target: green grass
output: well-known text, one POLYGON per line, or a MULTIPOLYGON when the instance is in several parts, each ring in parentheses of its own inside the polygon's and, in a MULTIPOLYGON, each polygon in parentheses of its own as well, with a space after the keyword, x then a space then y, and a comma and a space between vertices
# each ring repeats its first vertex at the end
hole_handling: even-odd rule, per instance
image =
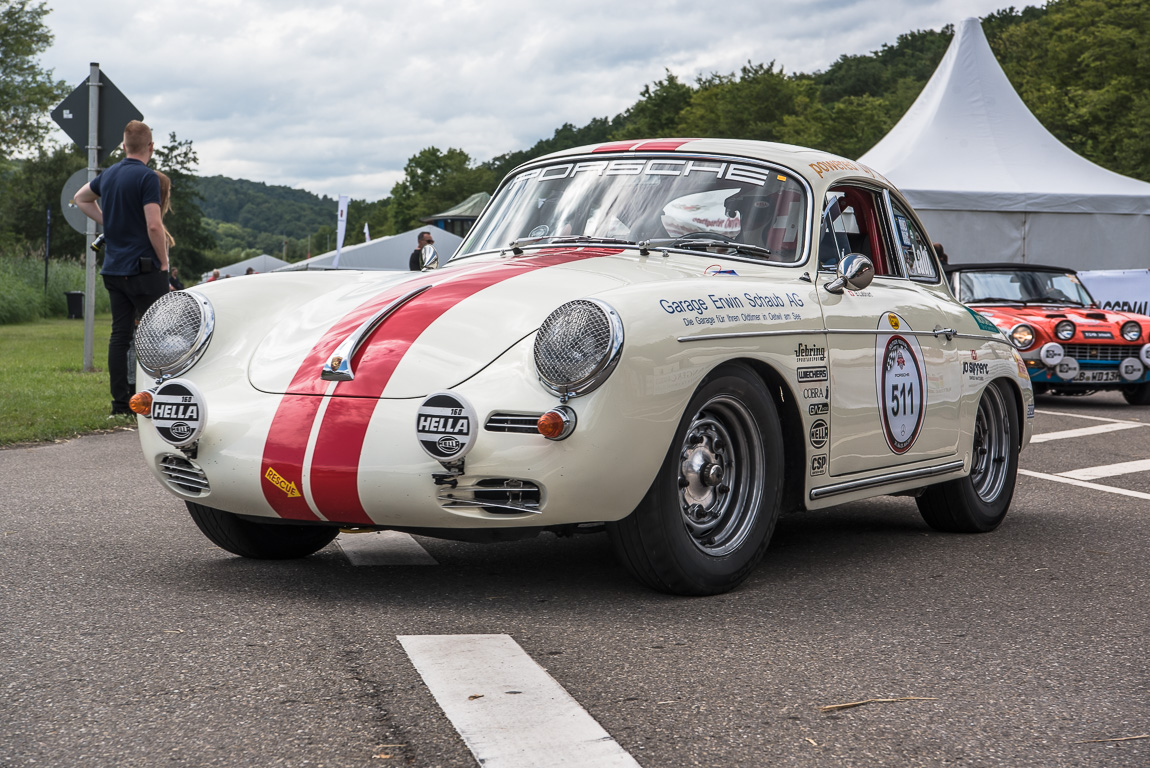
POLYGON ((50 319, 28 323, 0 325, 0 446, 26 442, 51 441, 133 423, 125 420, 108 421, 111 404, 107 366, 110 315, 96 314, 93 347, 93 372, 85 373, 83 369, 84 320, 50 319))

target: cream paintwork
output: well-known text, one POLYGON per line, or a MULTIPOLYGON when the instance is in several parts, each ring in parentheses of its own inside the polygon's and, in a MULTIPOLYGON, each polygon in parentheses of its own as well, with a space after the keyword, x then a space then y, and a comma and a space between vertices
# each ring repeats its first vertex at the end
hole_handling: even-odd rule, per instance
MULTIPOLYGON (((812 491, 899 470, 962 461, 962 469, 930 478, 933 483, 961 476, 969 469, 974 417, 982 390, 994 377, 1010 381, 1019 399, 1024 446, 1032 432, 1033 395, 1028 377, 999 333, 983 331, 940 282, 932 286, 900 280, 896 291, 949 308, 939 325, 956 329, 958 336, 926 352, 929 419, 919 440, 930 455, 920 455, 918 446, 892 461, 883 457, 872 361, 845 379, 831 367, 833 393, 844 390, 841 409, 830 400, 830 449, 842 458, 823 476, 810 473, 813 450, 807 437, 814 420, 796 373, 798 343, 830 348, 846 339, 873 359, 875 335, 844 336, 823 325, 823 306, 878 333, 876 312, 895 310, 853 295, 832 296, 822 288, 829 276, 816 273, 809 261, 795 265, 768 265, 746 258, 680 253, 641 255, 632 247, 619 254, 546 268, 498 283, 453 306, 432 323, 404 356, 372 416, 360 463, 358 493, 374 523, 383 526, 431 528, 542 526, 621 519, 641 500, 662 462, 687 403, 705 375, 726 361, 746 361, 758 367, 783 394, 779 409, 793 408, 799 428, 787 444, 788 474, 802 476, 804 505, 812 509, 923 486, 921 477, 811 500, 812 491), (542 413, 560 402, 536 380, 532 347, 537 327, 552 310, 569 299, 589 297, 605 300, 622 318, 626 337, 619 367, 599 390, 569 401, 579 420, 569 439, 555 443, 538 436, 481 431, 466 464, 465 482, 489 476, 536 481, 544 491, 540 515, 445 509, 430 475, 443 469, 423 453, 414 437, 415 412, 424 395, 447 387, 473 405, 482 424, 492 412, 542 413), (704 313, 667 313, 659 302, 701 298, 711 307, 704 313), (979 379, 960 372, 972 349, 990 369, 979 379), (733 307, 729 298, 749 295, 783 303, 777 307, 733 307), (703 270, 715 264, 739 276, 706 276, 703 270)), ((425 277, 415 273, 281 273, 223 281, 194 289, 209 297, 216 311, 216 331, 206 356, 186 375, 205 394, 208 422, 194 458, 211 482, 211 492, 194 500, 227 511, 275 518, 261 487, 260 463, 269 429, 283 390, 316 340, 348 311, 398 281, 416 286, 425 277)), ((820 202, 829 186, 852 179, 880 185, 883 179, 850 162, 812 151, 746 142, 698 141, 685 145, 693 150, 747 155, 783 164, 804 177, 820 202)), ((159 458, 176 452, 141 418, 140 442, 157 479, 159 458)), ((505 253, 457 259, 458 270, 514 257, 505 253)), ((808 255, 817 239, 817 216, 808 217, 808 255)), ((312 501, 306 477, 301 492, 312 501)))

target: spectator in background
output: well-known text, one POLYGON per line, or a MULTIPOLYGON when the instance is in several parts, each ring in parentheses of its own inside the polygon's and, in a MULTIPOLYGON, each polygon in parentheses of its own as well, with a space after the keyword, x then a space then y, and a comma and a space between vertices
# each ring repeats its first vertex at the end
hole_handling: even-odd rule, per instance
POLYGON ((169 276, 169 284, 170 290, 183 290, 185 286, 179 278, 178 273, 178 268, 173 267, 170 271, 169 276))
POLYGON ((151 129, 142 122, 134 120, 126 125, 123 134, 124 159, 109 168, 81 188, 74 197, 77 207, 88 217, 103 225, 105 236, 104 257, 101 274, 110 298, 112 326, 109 342, 108 367, 112 400, 111 417, 132 415, 128 402, 132 394, 127 360, 136 322, 153 302, 169 290, 169 263, 168 244, 162 221, 160 177, 147 166, 154 152, 151 129))
POLYGON ((948 263, 948 256, 945 252, 941 243, 936 242, 932 244, 939 261, 945 267, 948 263))
POLYGON ((422 267, 422 250, 424 246, 434 244, 434 241, 430 232, 424 231, 418 234, 417 247, 412 253, 409 260, 409 270, 414 271, 421 271, 422 267))
POLYGON ((256 274, 254 268, 249 266, 246 270, 245 275, 249 275, 256 274))
POLYGON ((219 269, 213 269, 211 275, 206 282, 212 282, 220 279, 220 273, 219 269))

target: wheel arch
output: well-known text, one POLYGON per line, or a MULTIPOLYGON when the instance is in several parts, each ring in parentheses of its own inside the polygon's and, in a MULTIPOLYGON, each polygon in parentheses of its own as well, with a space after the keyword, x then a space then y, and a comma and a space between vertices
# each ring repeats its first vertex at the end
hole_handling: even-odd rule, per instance
POLYGON ((1001 383, 1004 387, 1005 392, 1013 399, 1019 419, 1019 421, 1016 437, 1019 450, 1022 450, 1024 440, 1026 407, 1023 393, 1016 380, 1010 377, 1003 376, 993 380, 990 384, 1001 383))
POLYGON ((807 455, 803 422, 798 405, 798 400, 786 377, 770 364, 762 360, 750 358, 739 358, 724 361, 725 364, 735 363, 747 366, 760 378, 769 392, 779 417, 784 445, 788 447, 798 446, 798 450, 784 450, 782 513, 798 511, 804 508, 805 474, 807 455))

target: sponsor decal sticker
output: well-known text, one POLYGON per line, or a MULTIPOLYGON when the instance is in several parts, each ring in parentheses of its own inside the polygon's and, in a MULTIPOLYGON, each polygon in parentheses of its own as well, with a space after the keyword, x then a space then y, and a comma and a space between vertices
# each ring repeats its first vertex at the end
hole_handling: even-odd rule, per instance
POLYGON ((809 437, 812 447, 816 448, 821 448, 825 446, 829 437, 829 428, 827 422, 822 419, 818 419, 810 426, 809 437))
MULTIPOLYGON (((925 359, 915 337, 896 334, 880 334, 876 341, 876 382, 879 400, 879 409, 884 435, 891 450, 900 455, 910 450, 920 433, 927 404, 925 387, 926 375, 925 359)), ((909 331, 910 325, 892 313, 887 315, 887 322, 893 327, 903 327, 909 331)), ((964 366, 987 364, 964 362, 964 366)))
POLYGON ((206 411, 203 397, 196 387, 189 381, 181 379, 173 379, 163 384, 154 392, 151 414, 151 423, 163 440, 177 447, 186 446, 198 439, 206 422, 206 411))
POLYGON ((826 366, 810 366, 806 367, 798 367, 796 370, 797 381, 800 383, 807 383, 824 381, 828 381, 828 370, 826 366))
POLYGON ((991 332, 998 332, 999 330, 996 325, 983 315, 976 311, 968 307, 967 306, 967 311, 971 314, 979 328, 984 331, 991 332))
POLYGON ((821 400, 829 398, 829 386, 813 386, 804 388, 802 392, 804 399, 813 400, 821 400))
POLYGON ((709 276, 738 276, 738 273, 733 269, 723 269, 721 265, 717 264, 708 266, 703 273, 709 276))
POLYGON ((795 350, 795 359, 797 363, 826 362, 826 351, 825 347, 814 345, 809 345, 799 342, 795 350))
POLYGON ((963 375, 968 376, 971 380, 982 381, 985 376, 989 374, 989 363, 983 362, 971 362, 965 361, 962 363, 963 375))
POLYGON ((1113 333, 1106 331, 1102 331, 1082 330, 1082 336, 1087 339, 1114 339, 1113 333))
POLYGON ((810 416, 825 415, 829 415, 829 404, 826 402, 820 402, 818 403, 812 403, 808 405, 808 412, 810 416))
POLYGON ((465 400, 450 392, 438 392, 427 397, 417 411, 416 424, 416 434, 422 448, 431 457, 442 462, 455 461, 462 458, 474 444, 477 432, 477 417, 475 411, 465 400))
POLYGON ((826 473, 827 459, 827 454, 820 454, 812 457, 811 461, 810 474, 814 476, 822 475, 826 473))
POLYGON ((272 485, 282 491, 289 497, 297 497, 302 496, 294 482, 291 482, 284 478, 270 466, 264 476, 272 485))

